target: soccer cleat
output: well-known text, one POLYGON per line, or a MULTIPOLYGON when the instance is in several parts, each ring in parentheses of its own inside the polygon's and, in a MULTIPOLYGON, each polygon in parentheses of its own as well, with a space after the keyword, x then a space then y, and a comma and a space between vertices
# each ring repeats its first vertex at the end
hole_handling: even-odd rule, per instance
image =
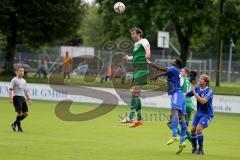
POLYGON ((121 118, 120 123, 133 123, 134 121, 135 120, 131 120, 129 117, 126 117, 122 119, 121 118))
POLYGON ((16 126, 13 122, 11 125, 12 130, 15 132, 16 132, 16 126))
POLYGON ((197 154, 197 149, 192 148, 194 149, 192 149, 192 154, 197 154))
POLYGON ((199 155, 204 155, 204 151, 201 149, 202 150, 199 150, 195 153, 199 155))
POLYGON ((186 146, 186 142, 184 142, 180 144, 178 150, 177 148, 176 154, 180 154, 186 146))
POLYGON ((129 127, 130 128, 134 128, 144 124, 144 121, 142 120, 138 121, 139 120, 134 121, 129 127))
POLYGON ((174 143, 175 142, 181 141, 180 140, 180 138, 178 137, 172 137, 167 143, 167 145, 170 145, 174 143))
POLYGON ((22 125, 18 125, 18 132, 23 132, 23 130, 21 126, 22 125))

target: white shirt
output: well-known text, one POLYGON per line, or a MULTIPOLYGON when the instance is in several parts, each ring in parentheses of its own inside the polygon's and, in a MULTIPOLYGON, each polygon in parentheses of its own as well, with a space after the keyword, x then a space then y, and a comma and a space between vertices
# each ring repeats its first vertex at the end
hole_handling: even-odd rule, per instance
POLYGON ((149 41, 147 39, 143 38, 138 41, 136 42, 135 43, 134 45, 136 45, 140 44, 145 47, 146 46, 150 46, 149 41))
POLYGON ((26 80, 22 78, 15 77, 11 80, 10 87, 9 89, 14 91, 13 92, 14 96, 24 96, 24 90, 26 90, 26 80))

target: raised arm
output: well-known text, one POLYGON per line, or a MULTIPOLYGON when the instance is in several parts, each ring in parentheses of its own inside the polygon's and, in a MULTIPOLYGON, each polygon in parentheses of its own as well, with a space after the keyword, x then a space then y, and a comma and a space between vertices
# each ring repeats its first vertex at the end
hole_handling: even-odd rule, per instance
POLYGON ((159 70, 159 71, 167 73, 167 68, 153 63, 148 60, 147 59, 147 63, 150 64, 148 65, 155 69, 159 70))

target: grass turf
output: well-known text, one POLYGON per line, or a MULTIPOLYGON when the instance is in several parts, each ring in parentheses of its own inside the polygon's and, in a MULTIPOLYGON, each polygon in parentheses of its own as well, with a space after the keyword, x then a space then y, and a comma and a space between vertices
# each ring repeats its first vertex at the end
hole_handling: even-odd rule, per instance
MULTIPOLYGON (((135 159, 140 160, 166 160, 220 160, 239 160, 240 138, 239 134, 240 128, 240 116, 236 114, 227 114, 217 113, 209 128, 205 132, 205 155, 201 156, 191 155, 191 147, 189 143, 181 155, 174 154, 179 145, 175 144, 166 147, 166 143, 170 136, 170 131, 165 125, 167 121, 163 115, 169 114, 169 110, 163 109, 144 108, 144 117, 148 118, 144 125, 138 128, 130 129, 127 125, 118 123, 119 116, 129 111, 127 107, 118 107, 111 112, 99 118, 90 121, 80 122, 66 122, 59 119, 55 116, 54 109, 57 102, 34 101, 30 109, 30 115, 23 123, 25 133, 15 133, 10 130, 10 124, 15 118, 15 114, 11 106, 6 99, 1 99, 0 110, 0 160, 67 160, 71 159, 76 160, 131 160, 135 159), (157 119, 150 121, 150 115, 156 113, 157 119)), ((74 104, 70 110, 75 113, 88 111, 96 107, 96 105, 88 104, 74 104)))

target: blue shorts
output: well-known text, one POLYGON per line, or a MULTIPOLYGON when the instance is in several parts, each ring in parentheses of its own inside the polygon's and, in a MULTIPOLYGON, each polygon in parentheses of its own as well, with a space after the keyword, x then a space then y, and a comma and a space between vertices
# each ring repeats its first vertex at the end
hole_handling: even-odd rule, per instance
POLYGON ((202 128, 207 128, 211 121, 213 117, 212 115, 205 114, 197 112, 194 117, 192 124, 192 126, 195 126, 200 125, 204 127, 202 128))
POLYGON ((174 109, 176 109, 180 111, 180 115, 186 115, 186 99, 185 95, 181 92, 175 92, 175 93, 171 95, 171 107, 172 111, 174 109))

